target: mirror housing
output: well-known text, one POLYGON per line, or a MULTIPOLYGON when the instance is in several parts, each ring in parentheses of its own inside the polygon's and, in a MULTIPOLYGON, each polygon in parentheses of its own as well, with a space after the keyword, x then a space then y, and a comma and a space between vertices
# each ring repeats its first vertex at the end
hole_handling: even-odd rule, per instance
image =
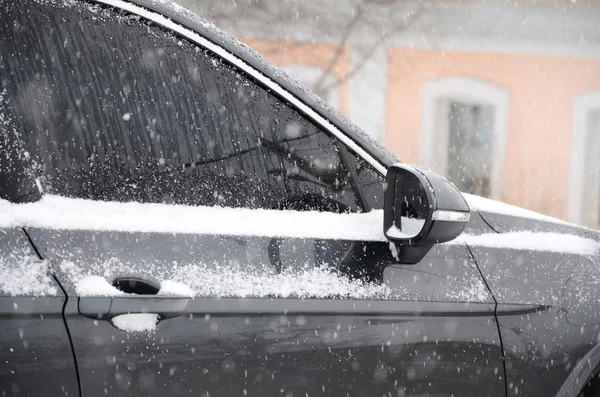
POLYGON ((384 199, 384 234, 389 241, 400 246, 398 260, 403 263, 413 264, 419 262, 434 244, 450 241, 459 236, 464 230, 470 218, 470 208, 462 194, 450 181, 427 168, 402 164, 395 164, 388 169, 384 199))

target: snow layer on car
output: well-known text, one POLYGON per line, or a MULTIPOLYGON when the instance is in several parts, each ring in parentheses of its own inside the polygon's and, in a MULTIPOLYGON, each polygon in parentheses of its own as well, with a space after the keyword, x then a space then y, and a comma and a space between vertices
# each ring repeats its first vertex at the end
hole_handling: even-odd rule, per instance
MULTIPOLYGON (((306 238, 370 241, 387 241, 383 233, 383 210, 375 210, 368 213, 350 213, 344 214, 310 211, 292 211, 213 207, 198 207, 164 204, 103 202, 46 195, 39 202, 15 204, 0 199, 0 227, 35 227, 53 229, 171 233, 306 238)), ((538 232, 515 232, 502 234, 464 235, 448 243, 532 250, 545 250, 586 255, 593 255, 598 252, 600 244, 593 240, 569 234, 538 232)))
POLYGON ((461 285, 463 288, 457 288, 448 292, 446 299, 453 300, 461 302, 487 302, 491 296, 481 278, 477 277, 472 279, 470 283, 464 284, 458 284, 458 280, 450 280, 450 282, 457 282, 457 285, 461 285))
POLYGON ((124 295, 124 293, 113 286, 103 277, 90 275, 92 276, 86 276, 79 280, 75 285, 77 294, 79 296, 113 296, 124 295))
POLYGON ((114 317, 112 320, 113 325, 120 330, 128 332, 150 332, 154 331, 158 322, 158 314, 150 313, 135 313, 131 314, 126 314, 114 317))
POLYGON ((31 254, 26 251, 15 251, 13 252, 0 254, 0 294, 6 294, 10 296, 53 296, 57 294, 57 289, 51 276, 48 275, 48 263, 31 254))
MULTIPOLYGON (((161 280, 161 289, 157 295, 222 298, 265 298, 334 299, 401 300, 436 301, 446 299, 465 302, 488 302, 490 298, 485 286, 476 273, 467 271, 458 273, 465 275, 460 279, 447 279, 443 277, 434 277, 436 282, 427 290, 412 287, 415 283, 415 277, 421 277, 422 273, 410 274, 400 269, 400 273, 386 272, 383 283, 369 282, 358 279, 353 279, 335 269, 327 267, 313 267, 286 269, 280 273, 269 267, 253 268, 240 263, 218 264, 193 263, 187 264, 165 263, 125 263, 113 258, 112 260, 83 265, 65 261, 60 265, 61 277, 66 277, 67 285, 72 284, 80 296, 100 295, 109 296, 119 296, 124 294, 110 285, 109 281, 121 274, 131 274, 161 280), (394 278, 401 277, 405 282, 399 283, 394 278)), ((469 266, 468 262, 454 262, 454 266, 469 266)))
MULTIPOLYGON (((323 298, 327 297, 365 299, 393 299, 393 294, 388 286, 373 284, 351 279, 330 269, 318 268, 283 272, 279 274, 263 270, 247 270, 239 265, 225 266, 196 264, 198 265, 173 266, 172 270, 167 272, 168 279, 162 281, 158 295, 183 296, 254 298, 276 297, 281 298, 323 298)), ((115 275, 111 268, 127 271, 129 266, 125 264, 114 266, 117 262, 108 263, 104 275, 84 275, 80 267, 71 262, 66 262, 61 265, 61 269, 74 285, 79 296, 114 296, 125 295, 107 282, 115 275)), ((153 273, 151 269, 147 269, 145 273, 153 273)))
POLYGON ((83 230, 206 234, 242 236, 256 235, 270 237, 289 237, 373 241, 386 241, 382 225, 383 213, 381 209, 365 213, 342 214, 310 211, 291 211, 212 207, 196 207, 180 205, 105 202, 46 195, 36 203, 13 204, 0 199, 0 227, 32 227, 73 230, 83 230))
POLYGON ((221 266, 217 268, 200 265, 191 265, 179 269, 174 278, 185 280, 199 296, 233 297, 240 298, 290 298, 313 299, 318 298, 392 300, 413 300, 426 301, 446 299, 467 302, 485 302, 489 297, 486 287, 479 277, 469 280, 453 280, 455 288, 442 288, 432 294, 395 284, 368 283, 358 279, 352 279, 332 269, 318 267, 268 274, 264 272, 248 272, 241 268, 221 266))
POLYGON ((187 283, 195 292, 197 296, 231 297, 244 298, 252 297, 259 298, 269 297, 282 298, 294 297, 299 298, 340 298, 363 299, 394 299, 392 292, 389 287, 383 284, 367 283, 360 280, 353 280, 332 270, 324 268, 313 268, 291 271, 285 271, 279 274, 260 271, 246 271, 240 266, 220 266, 190 265, 180 268, 174 275, 174 279, 187 283))
POLYGON ((194 297, 195 293, 194 290, 187 285, 183 283, 170 280, 165 280, 161 282, 161 286, 158 295, 169 296, 175 296, 194 297))
POLYGON ((463 193, 463 195, 472 210, 483 212, 486 212, 511 216, 528 218, 530 219, 567 225, 574 225, 560 219, 545 215, 519 207, 493 200, 471 194, 463 193))
POLYGON ((593 240, 570 234, 553 233, 543 232, 514 232, 499 234, 493 233, 478 235, 463 235, 454 241, 463 242, 468 245, 489 247, 492 248, 504 248, 535 251, 545 251, 561 253, 568 253, 592 256, 596 255, 600 250, 600 243, 593 240))

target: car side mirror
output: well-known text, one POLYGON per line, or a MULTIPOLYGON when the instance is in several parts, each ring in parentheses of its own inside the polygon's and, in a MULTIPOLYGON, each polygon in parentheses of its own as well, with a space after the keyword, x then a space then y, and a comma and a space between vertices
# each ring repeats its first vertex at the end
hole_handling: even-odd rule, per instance
POLYGON ((450 182, 445 178, 426 168, 401 164, 397 164, 389 167, 386 178, 386 186, 384 198, 384 234, 389 241, 400 246, 398 260, 403 263, 413 264, 419 262, 434 244, 450 241, 459 236, 465 228, 470 218, 470 208, 460 191, 450 182))

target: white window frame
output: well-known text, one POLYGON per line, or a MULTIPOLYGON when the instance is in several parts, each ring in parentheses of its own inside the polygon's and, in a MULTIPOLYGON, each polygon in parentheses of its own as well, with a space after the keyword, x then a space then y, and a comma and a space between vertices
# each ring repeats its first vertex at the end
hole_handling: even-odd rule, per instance
MULTIPOLYGON (((600 176, 598 176, 592 181, 585 180, 586 161, 589 152, 598 149, 589 144, 590 139, 589 134, 593 132, 588 130, 588 119, 592 112, 600 111, 600 91, 587 93, 578 97, 574 100, 573 115, 573 124, 570 167, 569 196, 568 201, 568 217, 569 221, 579 224, 584 224, 586 221, 585 213, 590 209, 583 204, 586 198, 584 194, 586 187, 590 188, 590 184, 593 183, 591 189, 600 192, 600 176)), ((596 213, 595 218, 597 220, 600 214, 596 213)))
POLYGON ((495 106, 495 113, 493 148, 494 156, 490 173, 490 198, 500 200, 504 182, 504 169, 508 120, 509 96, 506 90, 498 86, 476 79, 464 77, 450 77, 429 82, 424 85, 422 91, 423 104, 422 123, 421 158, 422 164, 446 176, 449 136, 449 124, 447 118, 449 104, 451 100, 495 106))

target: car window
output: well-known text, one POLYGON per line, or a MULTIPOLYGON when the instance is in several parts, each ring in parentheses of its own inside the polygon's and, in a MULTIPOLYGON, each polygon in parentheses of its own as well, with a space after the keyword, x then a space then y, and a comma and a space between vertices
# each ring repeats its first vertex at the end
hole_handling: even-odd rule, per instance
POLYGON ((357 180, 369 209, 383 209, 383 201, 385 177, 374 168, 374 167, 361 157, 354 153, 351 153, 355 170, 357 175, 357 180))
MULTIPOLYGON (((21 135, 46 192, 71 197, 97 200, 276 209, 319 210, 338 212, 362 211, 351 184, 350 175, 339 153, 337 140, 306 119, 301 114, 211 53, 156 27, 127 16, 116 17, 97 7, 91 14, 84 5, 71 6, 75 12, 62 13, 59 6, 42 9, 33 2, 26 15, 14 9, 13 24, 1 27, 1 68, 3 97, 15 114, 12 122, 21 135)), ((359 165, 359 174, 364 180, 364 166, 359 165)))
POLYGON ((16 131, 11 124, 12 116, 11 110, 6 104, 4 92, 0 90, 0 198, 14 202, 34 201, 39 195, 32 175, 27 171, 29 163, 27 154, 20 136, 16 131))

